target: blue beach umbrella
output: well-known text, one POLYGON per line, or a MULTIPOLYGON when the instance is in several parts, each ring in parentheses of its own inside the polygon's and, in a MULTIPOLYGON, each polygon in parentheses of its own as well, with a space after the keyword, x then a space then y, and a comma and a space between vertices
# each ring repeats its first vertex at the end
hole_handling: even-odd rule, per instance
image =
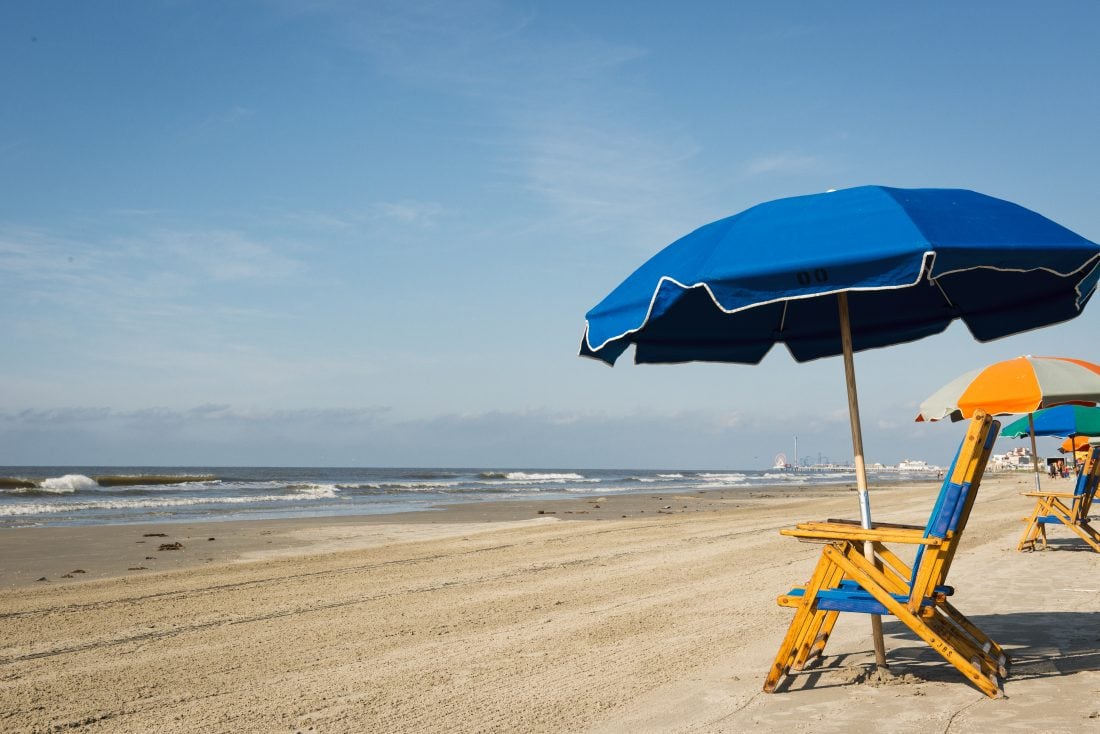
POLYGON ((999 435, 1014 438, 1024 438, 1032 435, 1065 438, 1081 435, 1086 436, 1100 436, 1100 407, 1073 405, 1061 405, 1036 411, 1032 415, 1034 429, 1029 428, 1028 417, 1018 419, 1004 428, 999 435))
POLYGON ((699 228, 653 256, 589 312, 581 353, 612 364, 633 343, 636 364, 699 361, 758 363, 775 343, 782 342, 799 363, 842 353, 835 295, 847 292, 854 351, 912 341, 943 331, 955 318, 961 318, 978 341, 985 341, 1067 320, 1078 315, 1097 286, 1100 246, 1021 206, 971 191, 946 189, 902 189, 868 186, 839 191, 775 200, 699 228))
MULTIPOLYGON (((844 359, 862 525, 871 526, 852 353, 860 350, 913 341, 942 331, 956 318, 962 319, 976 339, 984 341, 1071 319, 1081 312, 1100 280, 1100 246, 1019 205, 971 191, 954 189, 905 189, 865 186, 767 202, 694 230, 650 258, 589 312, 580 353, 611 365, 632 344, 635 363, 722 362, 757 364, 776 343, 783 343, 797 362, 844 354, 844 359)), ((876 634, 876 657, 884 664, 880 636, 876 634)))
MULTIPOLYGON (((1089 437, 1100 436, 1100 407, 1076 405, 1061 405, 1036 411, 1028 416, 1018 419, 1004 428, 999 435, 1014 438, 1032 437, 1033 443, 1035 436, 1050 436, 1073 439, 1078 436, 1089 437)), ((1071 451, 1074 468, 1076 468, 1076 451, 1071 451)))

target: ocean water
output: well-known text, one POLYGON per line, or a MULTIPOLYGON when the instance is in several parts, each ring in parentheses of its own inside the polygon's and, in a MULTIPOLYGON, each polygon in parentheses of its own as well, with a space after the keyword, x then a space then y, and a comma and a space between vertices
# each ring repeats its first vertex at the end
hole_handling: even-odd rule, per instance
MULTIPOLYGON (((802 469, 795 471, 724 470, 720 471, 455 468, 117 467, 11 467, 0 467, 0 528, 52 525, 121 524, 131 523, 376 514, 423 510, 448 503, 509 501, 515 499, 580 497, 635 492, 680 492, 855 482, 854 470, 842 468, 802 469)), ((930 479, 934 474, 887 472, 869 479, 930 479)))

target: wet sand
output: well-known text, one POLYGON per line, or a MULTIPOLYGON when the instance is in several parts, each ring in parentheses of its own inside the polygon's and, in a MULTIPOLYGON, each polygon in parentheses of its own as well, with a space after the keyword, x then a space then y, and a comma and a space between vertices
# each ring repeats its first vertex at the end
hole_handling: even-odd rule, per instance
MULTIPOLYGON (((873 656, 865 617, 842 619, 824 660, 775 695, 762 694, 759 688, 791 615, 774 597, 808 576, 820 549, 776 534, 793 521, 854 515, 855 493, 845 487, 799 490, 610 497, 552 502, 504 502, 398 516, 261 522, 0 530, 0 616, 4 632, 0 655, 0 731, 380 731, 391 732, 518 731, 679 732, 1100 731, 1100 556, 1055 530, 1051 551, 1021 554, 1014 550, 1030 502, 1018 493, 1029 488, 1030 476, 986 479, 951 575, 957 605, 1006 646, 1013 659, 1003 700, 989 700, 898 623, 885 620, 891 675, 881 680, 866 675, 873 656)), ((875 520, 924 523, 935 488, 905 484, 874 491, 875 520)))
MULTIPOLYGON (((463 532, 466 525, 552 518, 564 520, 605 520, 738 509, 782 497, 808 499, 856 494, 854 484, 800 488, 783 487, 699 491, 688 493, 612 494, 604 497, 557 500, 530 499, 444 505, 433 510, 354 517, 326 517, 265 520, 152 523, 102 526, 40 527, 0 530, 0 589, 43 583, 69 583, 75 580, 141 575, 146 572, 170 570, 270 556, 372 546, 404 538, 439 537, 463 532), (181 548, 161 550, 161 546, 179 542, 181 548)), ((900 485, 885 485, 879 491, 891 491, 900 485)))

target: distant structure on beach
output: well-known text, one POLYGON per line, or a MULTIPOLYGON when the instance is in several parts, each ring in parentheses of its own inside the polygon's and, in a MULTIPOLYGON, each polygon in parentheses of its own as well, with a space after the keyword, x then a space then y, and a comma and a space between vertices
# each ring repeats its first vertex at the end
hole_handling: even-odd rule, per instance
POLYGON ((993 471, 1005 471, 1028 470, 1032 470, 1032 462, 1030 451, 1024 447, 1016 447, 1003 454, 991 455, 989 461, 989 469, 993 471))
MULTIPOLYGON (((807 459, 800 463, 790 463, 784 453, 777 453, 771 471, 810 472, 819 472, 854 471, 854 465, 850 463, 841 463, 822 461, 810 463, 807 459)), ((940 467, 929 463, 923 460, 906 459, 895 465, 887 465, 877 462, 868 466, 871 471, 882 473, 889 473, 893 472, 902 473, 939 474, 944 470, 940 467)))
POLYGON ((941 468, 930 464, 922 460, 905 459, 896 465, 895 470, 901 472, 939 472, 941 468))

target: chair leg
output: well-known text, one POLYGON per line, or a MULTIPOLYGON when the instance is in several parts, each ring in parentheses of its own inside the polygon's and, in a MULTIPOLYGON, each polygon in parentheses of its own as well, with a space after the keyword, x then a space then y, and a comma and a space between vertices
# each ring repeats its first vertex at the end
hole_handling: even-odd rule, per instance
POLYGON ((810 647, 806 658, 801 667, 803 667, 811 661, 822 656, 825 648, 831 636, 832 631, 839 617, 839 613, 835 611, 828 611, 824 617, 818 632, 810 647))
MULTIPOLYGON (((802 670, 810 659, 821 655, 826 644, 830 632, 835 624, 837 613, 818 609, 809 620, 798 645, 795 658, 791 666, 793 670, 802 670)), ((821 589, 836 589, 843 578, 843 572, 834 565, 830 565, 822 582, 821 589)))
POLYGON ((1040 539, 1040 545, 1042 550, 1046 550, 1048 546, 1046 531, 1046 523, 1040 523, 1038 526, 1038 535, 1040 539))
POLYGON ((1039 532, 1039 526, 1036 521, 1037 517, 1037 511, 1029 517, 1023 520, 1026 524, 1024 532, 1017 546, 1017 551, 1031 550, 1035 550, 1036 543, 1039 532))
POLYGON ((817 611, 817 593, 831 576, 831 563, 823 553, 810 580, 806 585, 801 603, 796 607, 795 614, 781 643, 775 659, 765 679, 763 691, 769 693, 773 692, 782 677, 788 674, 793 663, 797 656, 799 646, 811 644, 803 640, 817 611))
POLYGON ((1045 528, 1038 518, 1053 513, 1053 509, 1050 505, 1050 498, 1039 497, 1030 516, 1024 520, 1026 524, 1024 532, 1017 547, 1017 551, 1030 550, 1035 550, 1041 536, 1044 549, 1046 544, 1045 528))

